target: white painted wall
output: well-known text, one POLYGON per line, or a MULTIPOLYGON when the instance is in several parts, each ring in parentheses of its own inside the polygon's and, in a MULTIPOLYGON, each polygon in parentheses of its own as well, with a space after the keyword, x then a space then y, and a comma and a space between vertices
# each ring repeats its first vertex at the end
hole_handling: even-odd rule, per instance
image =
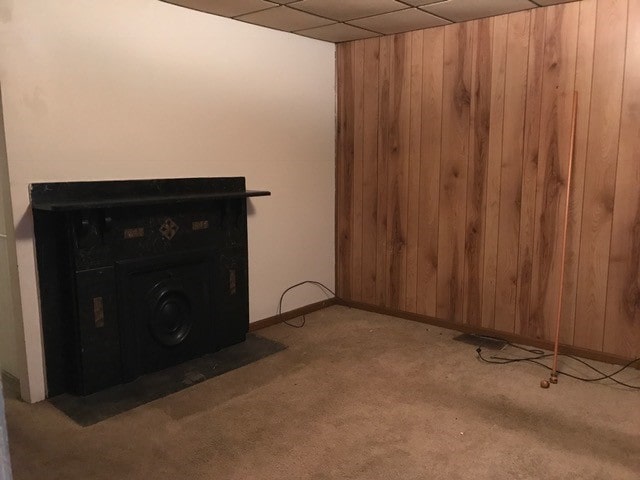
MULTIPOLYGON (((215 176, 247 176, 247 188, 272 190, 274 196, 251 200, 249 223, 250 313, 252 322, 275 314, 279 294, 289 285, 310 278, 334 287, 334 189, 335 45, 192 11, 155 0, 0 0, 0 69, 18 261, 30 399, 34 402, 45 397, 41 337, 28 183, 48 181, 215 176)), ((288 297, 285 311, 326 298, 316 288, 303 288, 288 297)))
POLYGON ((7 159, 5 143, 4 125, 2 111, 2 105, 0 100, 0 371, 5 371, 17 378, 19 374, 18 362, 18 344, 23 342, 18 342, 17 331, 19 313, 18 308, 19 301, 13 299, 17 292, 17 269, 13 223, 12 221, 7 159))

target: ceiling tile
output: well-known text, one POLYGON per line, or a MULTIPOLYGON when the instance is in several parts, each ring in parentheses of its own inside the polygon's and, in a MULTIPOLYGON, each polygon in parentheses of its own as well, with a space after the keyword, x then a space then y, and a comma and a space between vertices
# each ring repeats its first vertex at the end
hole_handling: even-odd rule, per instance
POLYGON ((344 21, 400 10, 407 6, 394 0, 303 0, 292 5, 292 7, 301 10, 321 16, 339 21, 344 21))
POLYGON ((338 23, 330 25, 294 32, 304 36, 336 43, 378 36, 379 34, 362 29, 357 27, 342 23, 338 23))
POLYGON ((437 17, 415 8, 411 8, 395 12, 370 17, 352 21, 348 23, 364 28, 384 34, 393 34, 413 30, 438 26, 450 23, 446 20, 437 17))
POLYGON ((332 23, 331 21, 311 14, 292 9, 286 6, 277 7, 237 17, 236 19, 246 22, 289 32, 317 27, 332 23))
POLYGON ((535 8, 537 5, 528 0, 448 0, 438 3, 424 6, 420 8, 426 11, 455 22, 459 22, 518 11, 528 9, 535 8))
POLYGON ((547 6, 576 1, 577 0, 533 0, 535 3, 541 6, 547 6))
POLYGON ((401 0, 403 3, 408 4, 415 6, 422 6, 428 4, 438 3, 446 0, 401 0))
POLYGON ((262 10, 275 7, 275 5, 269 1, 259 0, 161 0, 165 2, 205 12, 228 17, 232 17, 262 10))

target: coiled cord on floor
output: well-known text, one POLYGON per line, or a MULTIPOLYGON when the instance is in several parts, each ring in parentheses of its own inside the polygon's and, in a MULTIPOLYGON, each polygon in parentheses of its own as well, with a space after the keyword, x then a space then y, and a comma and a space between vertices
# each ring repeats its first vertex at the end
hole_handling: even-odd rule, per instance
MULTIPOLYGON (((295 288, 303 285, 308 284, 315 285, 321 288, 325 293, 327 292, 335 297, 337 295, 332 290, 320 282, 311 280, 306 280, 291 286, 284 290, 281 296, 278 305, 277 317, 282 315, 282 303, 286 293, 295 288)), ((303 313, 301 323, 297 325, 285 320, 283 323, 291 327, 296 328, 301 328, 305 325, 306 321, 306 317, 303 313)))
MULTIPOLYGON (((553 369, 539 360, 552 357, 553 353, 547 353, 538 349, 529 349, 498 338, 483 336, 478 337, 500 341, 512 347, 525 351, 534 356, 518 358, 512 358, 497 356, 483 357, 482 350, 479 346, 476 351, 480 360, 486 363, 495 364, 508 364, 520 362, 527 362, 536 364, 550 371, 553 369)), ((614 377, 634 364, 640 362, 640 357, 630 361, 612 373, 608 374, 603 372, 587 362, 575 356, 567 354, 558 354, 561 356, 571 359, 584 365, 599 375, 598 377, 581 377, 558 369, 557 373, 580 381, 589 382, 596 382, 608 379, 624 387, 636 390, 640 390, 640 386, 629 384, 619 380, 614 377)))

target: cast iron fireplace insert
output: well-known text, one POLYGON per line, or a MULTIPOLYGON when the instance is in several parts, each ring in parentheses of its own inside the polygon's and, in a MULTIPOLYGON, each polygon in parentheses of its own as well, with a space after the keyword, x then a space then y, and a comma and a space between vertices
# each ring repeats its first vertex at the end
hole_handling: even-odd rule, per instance
POLYGON ((48 397, 66 392, 83 395, 132 380, 145 373, 156 371, 243 341, 248 330, 247 197, 271 195, 266 191, 246 191, 244 177, 81 182, 37 183, 30 185, 36 247, 48 397))

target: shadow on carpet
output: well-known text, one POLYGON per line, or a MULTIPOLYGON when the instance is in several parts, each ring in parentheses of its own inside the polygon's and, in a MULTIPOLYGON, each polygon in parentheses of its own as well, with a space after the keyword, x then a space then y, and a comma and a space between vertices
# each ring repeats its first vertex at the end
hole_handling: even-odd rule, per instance
POLYGON ((261 359, 288 348, 285 345, 253 334, 248 334, 245 342, 241 343, 161 371, 142 376, 131 382, 115 386, 88 396, 76 396, 66 393, 49 399, 50 403, 60 410, 81 426, 86 427, 191 386, 261 359))

